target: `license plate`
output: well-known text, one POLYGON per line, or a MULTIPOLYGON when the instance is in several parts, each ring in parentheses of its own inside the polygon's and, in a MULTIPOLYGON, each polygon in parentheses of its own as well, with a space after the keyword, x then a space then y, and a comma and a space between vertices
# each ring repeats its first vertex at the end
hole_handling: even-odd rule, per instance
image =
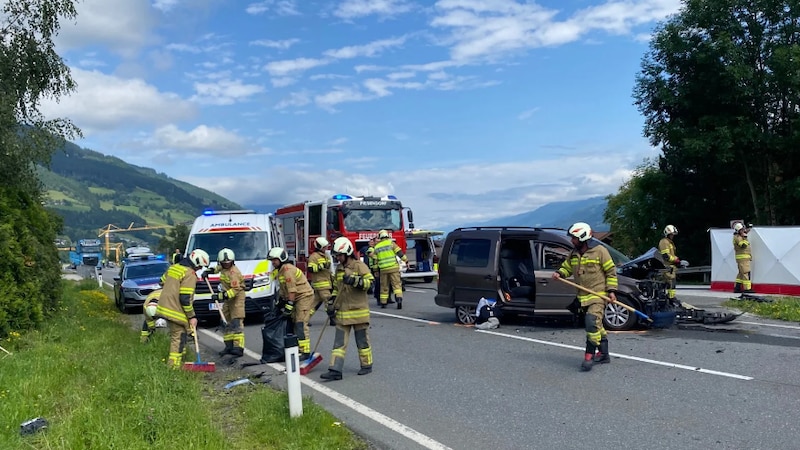
POLYGON ((208 306, 209 306, 209 310, 218 310, 217 305, 214 303, 209 303, 208 306))

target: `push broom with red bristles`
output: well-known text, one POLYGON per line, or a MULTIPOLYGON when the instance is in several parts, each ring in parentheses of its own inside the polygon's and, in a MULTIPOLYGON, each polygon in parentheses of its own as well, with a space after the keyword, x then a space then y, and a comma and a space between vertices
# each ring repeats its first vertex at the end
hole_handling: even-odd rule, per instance
POLYGON ((325 321, 319 337, 312 352, 309 357, 305 360, 300 362, 300 367, 299 371, 301 375, 305 375, 309 373, 313 368, 321 362, 323 358, 321 354, 316 352, 329 321, 325 321))
POLYGON ((200 357, 199 346, 196 329, 192 328, 194 339, 196 352, 197 362, 186 362, 183 366, 183 370, 199 372, 215 372, 216 367, 214 362, 202 362, 200 357))

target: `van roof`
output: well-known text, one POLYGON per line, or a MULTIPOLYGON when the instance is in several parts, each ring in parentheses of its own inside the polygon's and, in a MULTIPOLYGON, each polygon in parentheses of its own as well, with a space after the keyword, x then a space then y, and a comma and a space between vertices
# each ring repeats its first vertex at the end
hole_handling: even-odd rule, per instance
POLYGON ((196 217, 189 234, 196 234, 222 232, 238 232, 261 231, 265 232, 270 230, 270 223, 269 218, 271 214, 254 213, 224 212, 207 215, 203 215, 196 217))

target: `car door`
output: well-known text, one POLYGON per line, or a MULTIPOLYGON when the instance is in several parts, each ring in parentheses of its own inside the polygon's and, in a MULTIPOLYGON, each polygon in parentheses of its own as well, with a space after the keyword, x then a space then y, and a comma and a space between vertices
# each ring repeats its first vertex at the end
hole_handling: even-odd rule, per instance
POLYGON ((534 250, 535 240, 530 236, 503 235, 498 254, 498 274, 501 288, 510 295, 510 300, 506 299, 507 303, 513 306, 528 310, 533 309, 536 301, 535 292, 536 288, 534 264, 534 250))
POLYGON ((537 243, 536 259, 537 267, 535 271, 536 285, 536 299, 537 311, 542 312, 550 311, 558 313, 563 313, 576 296, 575 288, 570 286, 565 283, 552 279, 553 274, 561 265, 571 252, 571 248, 559 243, 548 241, 541 241, 537 243))
POLYGON ((452 277, 454 281, 454 299, 456 305, 476 306, 481 297, 497 299, 498 291, 496 265, 498 242, 498 232, 487 231, 483 232, 479 231, 470 233, 466 236, 457 238, 453 243, 449 257, 448 270, 452 271, 452 277))

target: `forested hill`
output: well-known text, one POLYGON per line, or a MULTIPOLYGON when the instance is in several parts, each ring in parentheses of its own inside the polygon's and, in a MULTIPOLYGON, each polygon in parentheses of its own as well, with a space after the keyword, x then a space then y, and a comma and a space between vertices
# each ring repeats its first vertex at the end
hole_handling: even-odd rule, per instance
MULTIPOLYGON (((134 222, 134 227, 168 225, 191 222, 204 208, 241 209, 239 205, 211 192, 171 178, 152 169, 131 165, 118 158, 81 148, 68 142, 64 150, 55 152, 49 170, 39 167, 39 173, 47 195, 46 206, 64 218, 64 234, 73 241, 84 238, 97 237, 99 229, 110 224, 125 228, 134 222)), ((165 229, 115 234, 121 238, 146 242, 153 245, 166 233, 165 229)))

